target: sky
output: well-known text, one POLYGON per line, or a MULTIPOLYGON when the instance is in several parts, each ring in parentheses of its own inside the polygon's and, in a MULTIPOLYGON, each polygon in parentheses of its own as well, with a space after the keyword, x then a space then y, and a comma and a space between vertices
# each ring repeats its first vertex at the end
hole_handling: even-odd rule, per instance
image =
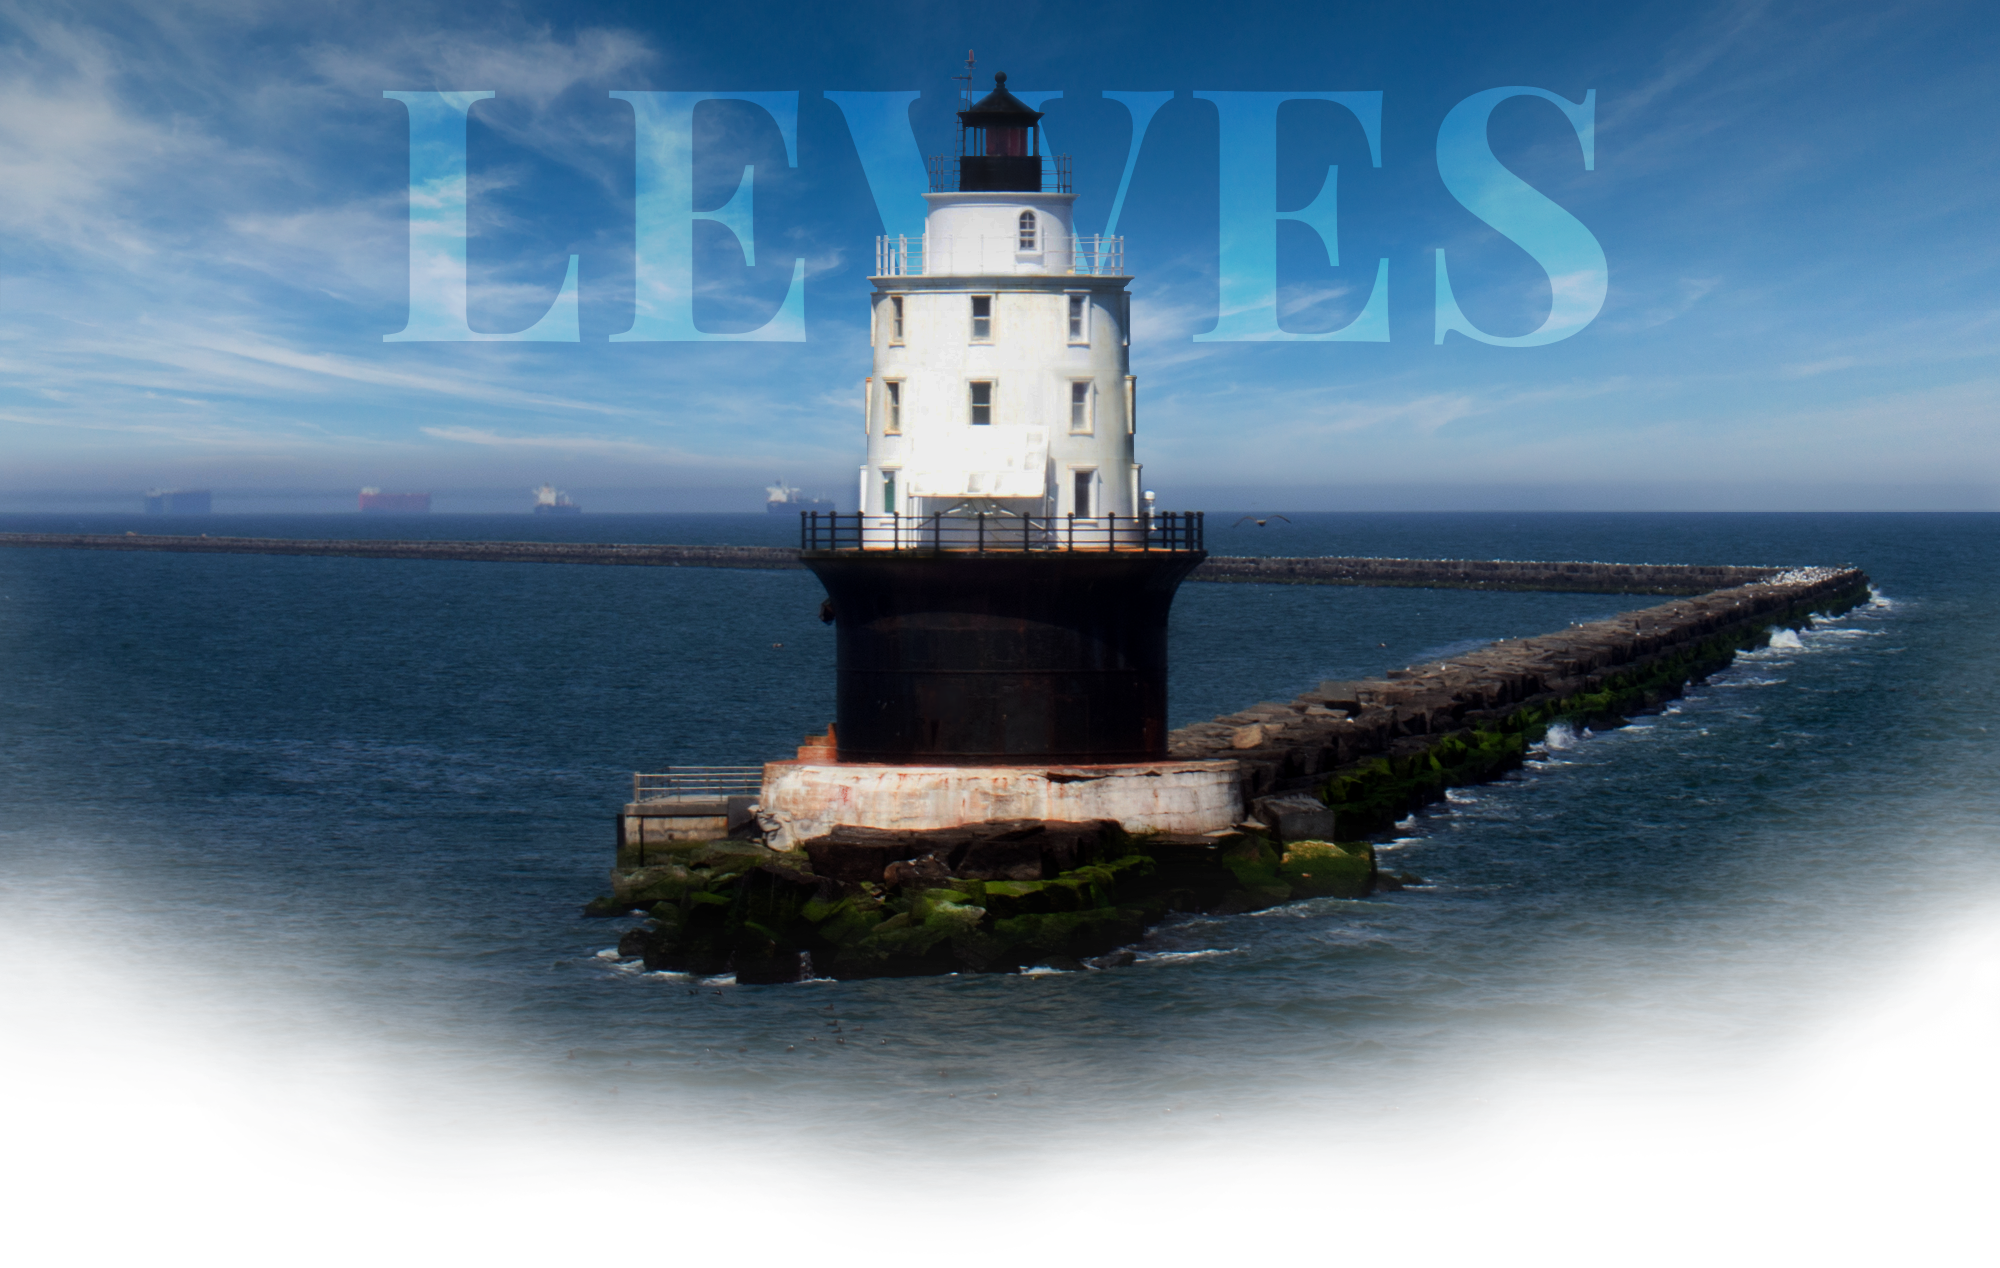
POLYGON ((1118 221, 1133 282, 1140 457, 1162 506, 1277 509, 2000 509, 1996 197, 2000 22, 1974 3, 1309 4, 1016 3, 293 4, 0 4, 0 510, 132 505, 145 487, 212 488, 218 510, 347 509, 358 486, 434 491, 439 509, 525 509, 527 487, 553 480, 595 510, 754 510, 776 477, 850 503, 859 461, 873 241, 900 212, 876 206, 848 93, 916 93, 904 148, 948 154, 963 61, 1041 94, 1050 147, 1071 155, 1083 231, 1105 228, 1137 131, 1125 94, 1171 92, 1140 135, 1118 221), (1533 346, 1500 346, 1439 328, 1438 252, 1466 324, 1502 339, 1543 328, 1576 278, 1475 212, 1439 161, 1454 108, 1504 87, 1483 128, 1492 155, 1602 250, 1601 302, 1565 337, 1533 346), (754 262, 716 218, 691 221, 691 331, 761 339, 643 338, 650 247, 637 247, 643 143, 634 93, 713 92, 690 122, 693 213, 715 213, 749 175, 754 262), (503 336, 575 317, 574 339, 393 339, 412 330, 412 223, 437 209, 412 187, 412 94, 492 93, 465 108, 465 330, 503 336), (1385 268, 1383 338, 1218 339, 1247 275, 1224 240, 1245 197, 1278 213, 1333 206, 1336 264, 1314 228, 1279 219, 1268 285, 1283 330, 1324 333, 1355 322, 1385 268), (1287 93, 1259 134, 1218 96, 1287 93), (1333 94, 1379 94, 1379 133, 1368 130, 1333 94))

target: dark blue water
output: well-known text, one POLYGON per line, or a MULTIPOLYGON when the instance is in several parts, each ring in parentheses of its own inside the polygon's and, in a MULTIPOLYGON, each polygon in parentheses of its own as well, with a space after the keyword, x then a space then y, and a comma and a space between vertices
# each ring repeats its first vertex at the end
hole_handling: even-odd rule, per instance
MULTIPOLYGON (((532 1102, 566 1121, 707 1117, 824 1134, 843 1148, 889 1149, 964 1097, 980 1103, 955 1129, 987 1145, 1176 1120, 1225 1124, 1322 1108, 1360 1116, 1467 1093, 1498 1062, 1561 1070, 1576 1052, 1607 1043, 1684 1044, 1690 1060, 1721 1060, 1782 1040, 2000 880, 2000 765, 1987 690, 2000 663, 1994 515, 1308 515, 1260 530, 1211 515, 1213 552, 1861 565, 1883 599, 1786 647, 1753 653, 1664 714, 1608 735, 1562 736, 1526 771, 1410 821, 1389 853, 1432 886, 1359 902, 1313 901, 1247 917, 1179 921, 1150 936, 1131 970, 750 988, 638 974, 596 956, 624 925, 577 914, 600 886, 629 772, 672 764, 747 763, 782 755, 831 717, 831 633, 817 621, 818 586, 806 573, 0 550, 0 903, 5 915, 134 972, 168 966, 192 1021, 293 1049, 339 1044, 387 1070, 380 1097, 450 1119, 532 1102)), ((1175 608, 1174 719, 1182 723, 1343 678, 1645 604, 1620 597, 1189 584, 1175 608)), ((211 534, 784 543, 796 526, 768 516, 159 518, 12 516, 0 531, 203 530, 211 534)))

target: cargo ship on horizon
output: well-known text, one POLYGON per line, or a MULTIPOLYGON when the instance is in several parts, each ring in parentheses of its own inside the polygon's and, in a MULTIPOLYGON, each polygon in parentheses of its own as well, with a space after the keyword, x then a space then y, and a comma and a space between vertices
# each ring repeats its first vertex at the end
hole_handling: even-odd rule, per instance
POLYGON ((781 478, 776 484, 767 487, 767 512, 777 514, 795 514, 806 511, 831 512, 837 510, 833 500, 821 498, 803 498, 798 488, 790 486, 781 478))
POLYGON ((536 500, 532 508, 533 514, 579 514, 582 508, 570 499, 566 492, 556 489, 552 484, 545 484, 533 490, 536 500))

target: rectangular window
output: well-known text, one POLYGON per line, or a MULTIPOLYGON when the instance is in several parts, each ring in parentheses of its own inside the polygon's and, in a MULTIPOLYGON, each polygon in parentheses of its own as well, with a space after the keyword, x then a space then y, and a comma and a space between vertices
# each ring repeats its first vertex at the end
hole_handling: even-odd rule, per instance
POLYGON ((897 469, 884 469, 882 473, 882 514, 894 514, 897 510, 897 469))
POLYGON ((1070 395, 1069 424, 1072 433, 1087 433, 1092 430, 1090 409, 1092 383, 1087 381, 1072 381, 1070 395))
POLYGON ((890 343, 899 345, 904 339, 904 297, 894 295, 890 300, 890 343))
POLYGON ((885 381, 885 434, 901 434, 901 395, 902 381, 885 381))
POLYGON ((1073 471, 1073 511, 1079 517, 1087 517, 1091 515, 1091 493, 1095 472, 1087 470, 1073 471))
POLYGON ((1068 296, 1068 338, 1071 343, 1087 342, 1086 325, 1086 297, 1078 295, 1068 296))
POLYGON ((993 393, 994 384, 990 381, 974 381, 969 384, 970 424, 979 426, 990 425, 992 421, 993 393))
POLYGON ((992 296, 976 296, 971 296, 972 331, 971 336, 974 341, 990 340, 992 336, 992 296))

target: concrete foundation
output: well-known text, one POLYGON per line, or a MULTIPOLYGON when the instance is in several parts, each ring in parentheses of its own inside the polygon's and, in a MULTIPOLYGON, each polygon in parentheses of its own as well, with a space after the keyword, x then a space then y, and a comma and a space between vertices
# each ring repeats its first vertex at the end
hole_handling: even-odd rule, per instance
POLYGON ((750 824, 756 798, 749 796, 667 798, 626 804, 617 821, 617 843, 621 859, 629 858, 634 866, 645 865, 645 846, 679 842, 719 840, 750 824))
POLYGON ((853 763, 774 762, 766 766, 757 819, 773 849, 789 850, 840 825, 906 830, 928 830, 1003 819, 1076 821, 1113 820, 1129 831, 1204 833, 1230 828, 1244 818, 1237 763, 1226 759, 1078 766, 929 766, 853 763))

